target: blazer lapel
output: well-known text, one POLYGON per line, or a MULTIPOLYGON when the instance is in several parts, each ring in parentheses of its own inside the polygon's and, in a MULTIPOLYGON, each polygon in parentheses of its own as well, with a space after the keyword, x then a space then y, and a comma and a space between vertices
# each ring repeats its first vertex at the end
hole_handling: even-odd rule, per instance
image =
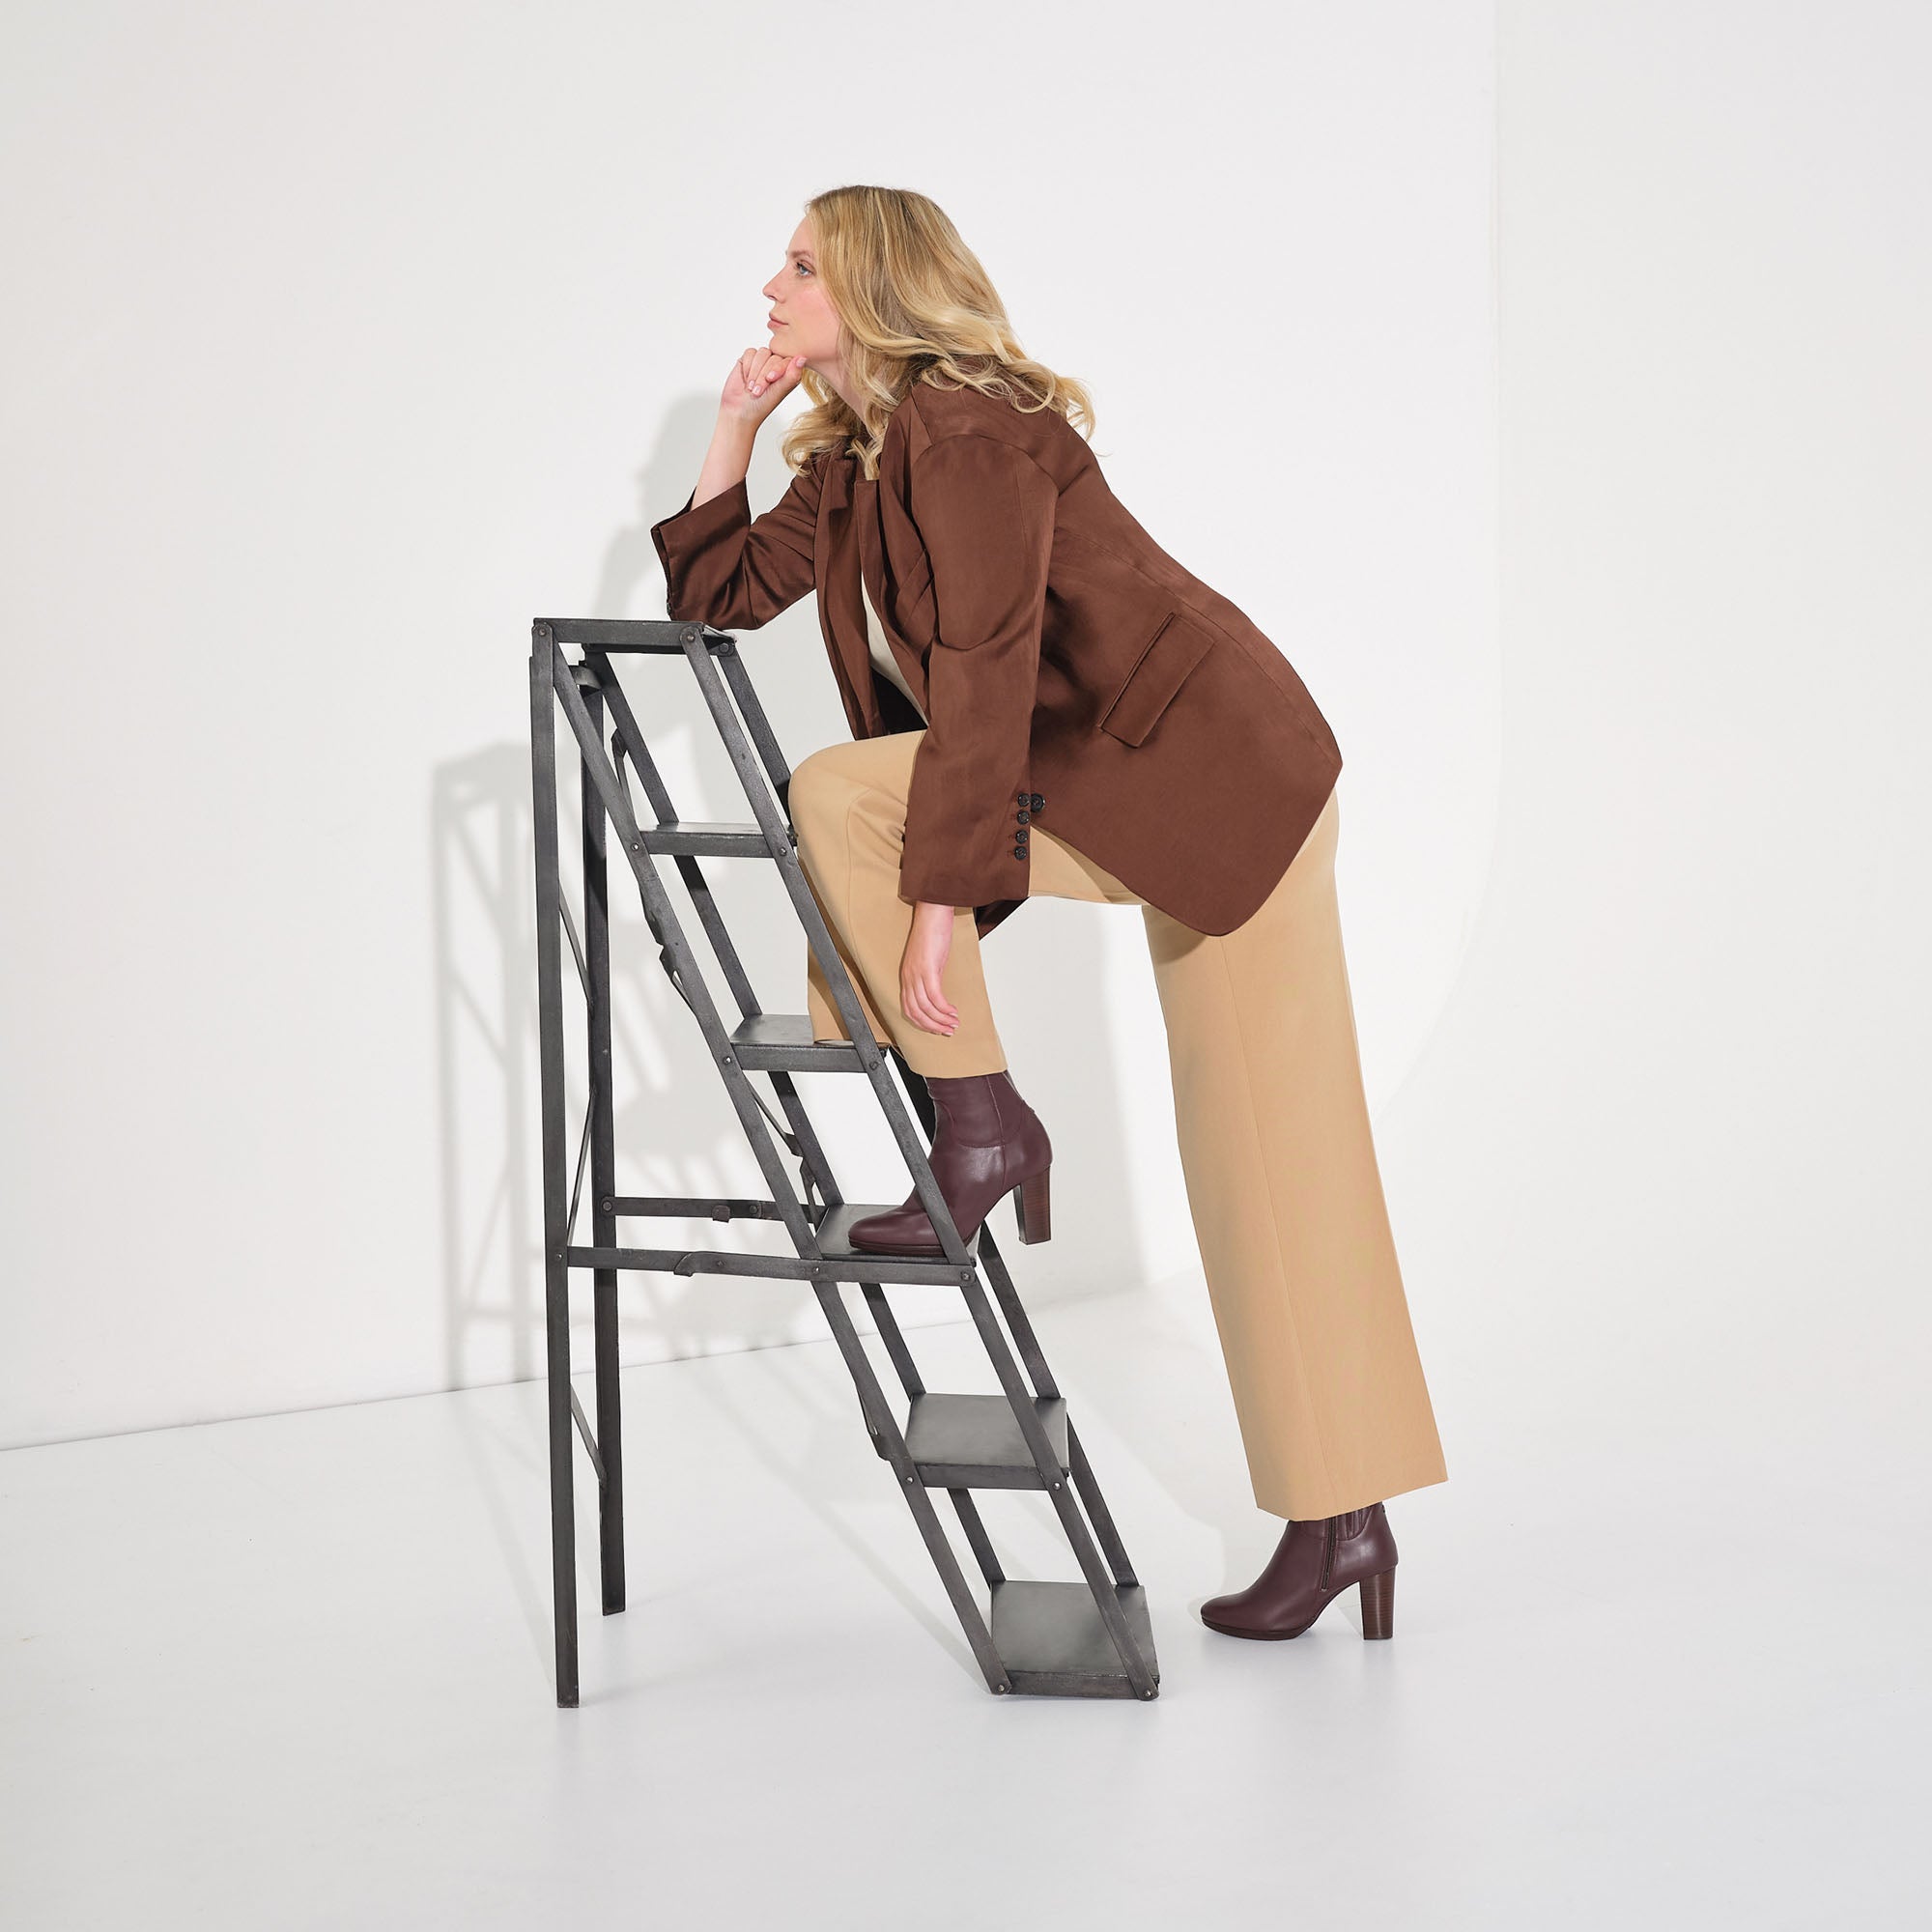
POLYGON ((895 409, 881 445, 879 477, 871 482, 860 476, 855 456, 840 454, 828 462, 815 535, 814 573, 820 587, 820 623, 855 735, 876 736, 885 728, 875 690, 864 599, 868 590, 889 642, 923 712, 930 713, 920 643, 931 644, 932 637, 909 639, 903 627, 931 573, 924 546, 906 506, 906 480, 912 457, 931 440, 910 391, 895 409), (896 597, 886 594, 886 568, 890 563, 896 597))
POLYGON ((856 737, 878 736, 880 722, 874 691, 863 603, 853 485, 856 477, 856 459, 839 454, 827 462, 815 532, 814 574, 819 586, 818 611, 828 653, 841 685, 841 696, 856 737))
MULTIPOLYGON (((890 647, 908 684, 918 696, 920 711, 929 714, 925 674, 918 648, 907 639, 897 621, 904 612, 887 593, 885 566, 882 556, 882 521, 893 498, 885 486, 882 481, 857 480, 856 515, 859 527, 859 549, 865 587, 878 614, 890 647)), ((901 546, 890 544, 895 585, 901 596, 913 566, 901 546)), ((914 556, 923 565, 923 552, 914 532, 911 541, 914 556)))

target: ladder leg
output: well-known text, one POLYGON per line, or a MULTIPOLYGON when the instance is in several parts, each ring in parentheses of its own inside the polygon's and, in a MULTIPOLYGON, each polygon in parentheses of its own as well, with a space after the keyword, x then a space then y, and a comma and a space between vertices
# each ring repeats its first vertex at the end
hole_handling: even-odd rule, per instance
MULTIPOLYGON (((616 1245, 616 1218, 611 1206, 615 1189, 607 812, 586 772, 581 785, 582 870, 583 889, 586 1045, 590 1083, 591 1225, 595 1245, 607 1248, 616 1245)), ((606 1615, 621 1612, 626 1605, 621 1394, 619 1372, 618 1272, 613 1268, 597 1268, 593 1274, 596 1435, 600 1463, 599 1523, 601 1607, 606 1615)), ((605 708, 600 691, 585 692, 585 708, 603 740, 605 708)))
POLYGON ((555 1694, 560 1708, 579 1703, 573 1467, 574 1446, 570 1377, 569 1275, 567 1262, 566 1151, 556 781, 553 688, 555 646, 547 626, 534 626, 530 676, 541 1092, 549 1472, 551 1496, 555 1694))

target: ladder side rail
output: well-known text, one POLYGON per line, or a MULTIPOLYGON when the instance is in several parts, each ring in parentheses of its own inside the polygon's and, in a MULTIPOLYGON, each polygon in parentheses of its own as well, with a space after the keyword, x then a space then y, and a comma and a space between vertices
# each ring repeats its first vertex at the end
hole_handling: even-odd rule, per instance
MULTIPOLYGON (((1052 1397, 1062 1394, 1046 1362, 1030 1317, 1018 1293, 990 1229, 982 1228, 980 1239, 983 1268, 1037 1395, 1052 1397)), ((1070 1414, 1067 1420, 1069 1471, 1116 1581, 1120 1585, 1133 1585, 1139 1580, 1077 1435, 1070 1414)))
POLYGON ((725 642, 715 651, 715 661, 730 689, 751 739, 760 756, 773 790, 787 812, 790 770, 738 649, 736 637, 726 634, 725 642))
MULTIPOLYGON (((602 650, 587 650, 580 669, 580 682, 595 690, 607 708, 611 722, 611 733, 636 770, 651 810, 660 824, 675 820, 678 816, 671 796, 638 726, 628 697, 607 655, 602 650)), ((630 803, 629 788, 625 790, 626 802, 630 803)))
POLYGON ((798 1162, 799 1190, 807 1219, 817 1229, 825 1209, 843 1203, 843 1197, 827 1154, 789 1073, 781 1068, 761 1066, 753 1070, 766 1074, 787 1125, 779 1134, 798 1162))
POLYGON ((1098 1485, 1069 1413, 1067 1424, 1068 1459, 1072 1477, 1117 1583, 1123 1586, 1136 1585, 1139 1580, 1098 1485))
POLYGON ((991 1633, 935 1511, 852 1321, 838 1280, 814 1279, 813 1287, 859 1394, 861 1403, 886 1446, 887 1455, 970 1646, 990 1689, 998 1695, 1011 1691, 1011 1681, 992 1640, 991 1633))
MULTIPOLYGON (((616 754, 612 762, 628 804, 631 796, 622 777, 627 764, 637 769, 646 796, 660 823, 677 819, 675 805, 643 738, 614 668, 601 650, 587 650, 579 681, 608 704, 613 722, 616 754)), ((675 862, 744 1018, 763 1010, 739 957, 696 855, 676 855, 675 862)), ((802 1164, 801 1183, 815 1185, 821 1203, 838 1206, 844 1199, 824 1150, 788 1076, 770 1068, 773 1086, 785 1116, 802 1164)))
MULTIPOLYGON (((996 1292, 1002 1290, 1001 1301, 1037 1393, 1047 1398, 1060 1394, 1036 1335, 993 1244, 990 1230, 981 1229, 980 1240, 997 1269, 996 1292)), ((742 662, 734 650, 718 653, 717 665, 731 687, 761 754, 766 772, 776 785, 781 783, 778 774, 784 764, 742 662)), ((865 1290, 880 1331, 909 1398, 923 1391, 923 1382, 884 1294, 883 1287, 868 1287, 865 1290)), ((1131 1567, 1089 1468, 1081 1489, 1109 1565, 1122 1583, 1134 1581, 1131 1567)), ((989 1583, 999 1575, 999 1566, 980 1522, 977 1505, 968 1492, 952 1492, 956 1509, 989 1583)), ((904 1082, 917 1103, 929 1138, 936 1119, 923 1080, 904 1082)), ((1032 1403, 1020 1419, 1023 1435, 1045 1436, 1032 1403)), ((1059 1489, 1059 1459, 1049 1446, 1046 1452, 1047 1468, 1041 1468, 1042 1480, 1059 1489)), ((747 759, 741 755, 733 758, 754 810, 758 808, 758 792, 747 777, 747 759)), ((737 721, 714 703, 714 716, 728 743, 733 739, 737 721)), ((1134 1648, 1116 1605, 1119 1628, 1115 1637, 1117 1650, 1122 1637, 1134 1648)), ((911 1076, 910 1065, 895 1048, 892 1054, 904 1075, 911 1076)), ((1038 1463, 1039 1446, 1030 1440, 1029 1447, 1038 1463)), ((1145 1693, 1151 1687, 1151 1680, 1135 1686, 1145 1693)), ((1069 1448, 1069 1466, 1074 1460, 1069 1448)))
POLYGON ((688 982, 690 1004, 777 1207, 799 1254, 816 1253, 815 1234, 792 1189, 758 1099, 733 1051, 710 993, 623 792, 567 668, 557 659, 553 662, 553 685, 582 754, 584 772, 619 831, 621 844, 642 893, 654 929, 661 932, 681 980, 688 982))
MULTIPOLYGON (((612 1035, 607 813, 592 784, 579 783, 586 988, 585 1024, 592 1118, 591 1231, 595 1245, 614 1245, 616 1239, 612 1035)), ((593 1271, 593 1314, 601 1601, 604 1615, 622 1612, 626 1603, 621 1397, 619 1371, 618 1270, 600 1266, 593 1271)), ((605 741, 605 706, 600 693, 585 693, 585 707, 602 746, 605 741)))
POLYGON ((982 1226, 980 1238, 980 1258, 998 1304, 1038 1396, 1052 1398, 1062 1394, 1048 1366, 1029 1316, 1014 1286, 990 1227, 982 1226))
POLYGON ((897 1093, 887 1074, 883 1054, 858 1009, 856 995, 802 867, 788 817, 781 813, 775 794, 762 780, 757 759, 740 727, 716 663, 699 645, 702 631, 695 626, 686 653, 754 816, 779 866, 781 880, 807 931, 840 1012, 912 1177, 916 1195, 937 1236, 946 1260, 967 1270, 974 1266, 897 1093))
MULTIPOLYGON (((909 1399, 924 1390, 923 1380, 884 1293, 883 1284, 867 1281, 859 1284, 891 1359, 909 1399)), ((884 1436, 861 1398, 862 1414, 875 1450, 882 1458, 885 1454, 884 1436)))
POLYGON ((782 1069, 769 1068, 765 1071, 796 1139, 803 1172, 810 1175, 822 1202, 829 1207, 842 1204, 845 1199, 826 1152, 790 1074, 782 1069))
POLYGON ((713 659, 699 646, 700 631, 695 626, 686 650, 700 691, 754 818, 781 871, 781 880, 804 924, 863 1066, 878 1060, 882 1053, 851 986, 816 899, 803 874, 797 853, 794 831, 772 787, 763 781, 759 762, 748 740, 713 659))
MULTIPOLYGON (((588 651, 577 682, 610 706, 617 753, 612 764, 627 804, 632 803, 622 776, 626 762, 638 769, 646 796, 661 824, 677 818, 676 807, 647 749, 614 668, 601 652, 588 651)), ((735 948, 696 855, 679 854, 673 858, 742 1018, 750 1018, 764 1010, 735 948)), ((766 1069, 791 1132, 788 1145, 801 1161, 800 1185, 809 1208, 814 1187, 822 1205, 838 1205, 843 1198, 822 1146, 789 1078, 778 1069, 766 1069)))
MULTIPOLYGON (((990 1230, 982 1229, 980 1238, 981 1260, 998 1303, 1037 1390, 1043 1397, 1061 1394, 1047 1366, 1029 1315, 1015 1288, 990 1230)), ((1139 1580, 1068 1416, 1068 1458, 1071 1473, 1117 1582, 1127 1586, 1139 1580)))
POLYGON ((976 1272, 967 1276, 964 1286, 966 1301, 1079 1566, 1135 1695, 1148 1699, 1156 1695, 1153 1678, 1127 1625, 1113 1578, 1094 1545, 1069 1484, 1062 1482, 1058 1460, 976 1272))
MULTIPOLYGON (((814 896, 799 872, 795 881, 786 875, 785 886, 832 991, 842 1020, 863 1065, 880 1051, 850 985, 814 896)), ((789 820, 779 813, 769 792, 761 799, 755 788, 745 785, 756 820, 783 875, 798 872, 789 820)), ((637 720, 613 674, 606 682, 601 668, 598 674, 610 703, 619 740, 634 764, 645 768, 650 762, 637 720)), ((707 689, 705 698, 743 784, 745 777, 743 741, 727 704, 723 716, 707 689)), ((674 818, 668 794, 646 788, 663 819, 674 818)), ((693 863, 687 855, 679 855, 681 865, 693 863)), ((694 667, 704 657, 700 652, 693 657, 694 667)), ((753 1005, 744 1015, 762 1009, 753 1005)))
MULTIPOLYGON (((569 1246, 577 1227, 582 1186, 591 1151, 594 1124, 600 1101, 599 1068, 594 1054, 589 1064, 587 1095, 579 1134, 565 1221, 565 1245, 569 1246)), ((574 959, 587 1015, 594 1009, 595 998, 590 966, 559 880, 557 904, 559 920, 574 959)))
POLYGON ((986 1530, 972 1492, 964 1489, 950 1489, 948 1492, 984 1579, 989 1587, 1008 1579, 986 1530))
MULTIPOLYGON (((724 674, 736 704, 735 730, 741 719, 782 811, 790 771, 739 655, 735 636, 706 631, 704 635, 711 643, 711 656, 724 674)), ((788 1072, 769 1067, 767 1075, 798 1143, 801 1159, 813 1178, 821 1201, 828 1207, 843 1204, 844 1194, 788 1072)), ((744 1009, 747 1017, 765 1009, 755 1000, 744 1009)), ((791 846, 787 813, 785 847, 791 846)), ((847 1017, 848 1029, 856 1015, 847 1017)))
POLYGON ((937 1121, 936 1108, 923 1076, 919 1075, 895 1044, 889 1048, 891 1058, 897 1070, 909 1104, 929 1141, 935 1135, 937 1121))
POLYGON ((556 759, 552 690, 558 656, 548 629, 537 623, 529 665, 539 1025, 549 1475, 550 1479, 555 1696, 559 1707, 575 1707, 579 1701, 569 1305, 564 1182, 565 1135, 556 759))
MULTIPOLYGON (((621 753, 637 770, 648 801, 660 826, 679 817, 667 786, 648 753, 615 671, 603 651, 585 651, 586 684, 609 705, 621 753)), ((742 1018, 762 1010, 724 924, 698 859, 693 854, 670 855, 742 1018)))
MULTIPOLYGON (((909 1405, 926 1390, 924 1382, 881 1284, 864 1283, 861 1289, 873 1312, 876 1327, 896 1369, 909 1405)), ((947 1491, 984 1579, 989 1586, 1005 1579, 1005 1573, 985 1528, 976 1500, 969 1490, 954 1488, 947 1491)), ((875 1446, 883 1456, 885 1446, 877 1429, 871 1429, 875 1446)))
POLYGON ((909 1400, 925 1392, 923 1381, 881 1282, 861 1283, 863 1294, 873 1316, 875 1325, 899 1376, 902 1387, 909 1400))

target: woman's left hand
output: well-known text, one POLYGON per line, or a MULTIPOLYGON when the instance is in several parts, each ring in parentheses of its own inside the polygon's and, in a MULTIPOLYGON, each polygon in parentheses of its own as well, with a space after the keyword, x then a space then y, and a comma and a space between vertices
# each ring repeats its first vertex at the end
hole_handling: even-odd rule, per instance
POLYGON ((943 983, 944 970, 950 955, 955 907, 923 901, 917 903, 900 968, 900 1003, 904 1017, 926 1032, 950 1036, 958 1025, 958 1012, 946 996, 943 983))

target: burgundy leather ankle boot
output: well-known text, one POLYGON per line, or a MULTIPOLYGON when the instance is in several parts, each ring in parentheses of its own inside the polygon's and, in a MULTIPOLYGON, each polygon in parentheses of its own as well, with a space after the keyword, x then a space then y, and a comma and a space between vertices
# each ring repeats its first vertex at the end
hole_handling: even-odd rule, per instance
POLYGON ((1242 1591, 1208 1599, 1200 1608, 1203 1624, 1224 1634, 1256 1639, 1293 1638, 1307 1630, 1337 1596, 1351 1586, 1359 1587, 1363 1636, 1373 1639, 1392 1636, 1393 1587, 1397 1551, 1381 1501, 1367 1507, 1321 1520, 1289 1520, 1273 1556, 1255 1582, 1242 1591))
MULTIPOLYGON (((962 1241, 969 1241, 1003 1193, 1014 1191, 1021 1242, 1040 1242, 1050 1237, 1049 1174, 1052 1146, 1042 1123, 1014 1089, 1009 1071, 951 1078, 926 1076, 935 1110, 935 1131, 927 1160, 962 1241)), ((943 1251, 915 1189, 900 1207, 855 1221, 849 1231, 853 1245, 867 1251, 937 1256, 943 1251)))

